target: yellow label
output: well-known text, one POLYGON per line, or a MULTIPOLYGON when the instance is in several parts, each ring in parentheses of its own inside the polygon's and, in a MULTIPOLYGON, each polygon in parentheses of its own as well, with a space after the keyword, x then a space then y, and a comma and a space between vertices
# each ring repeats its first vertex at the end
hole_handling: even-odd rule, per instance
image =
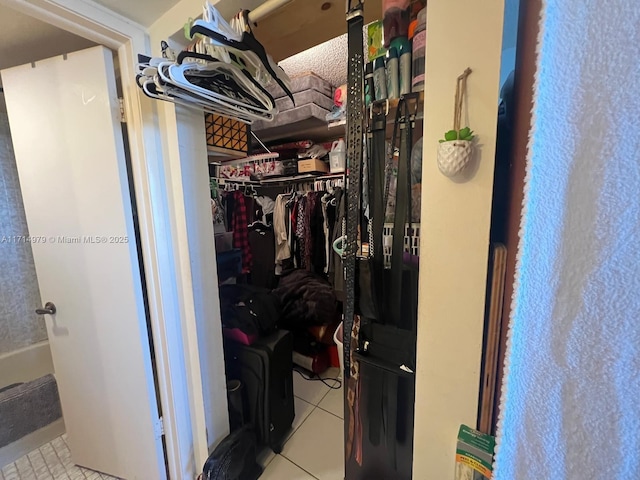
POLYGON ((473 459, 463 455, 457 453, 456 458, 456 462, 464 464, 470 467, 476 471, 480 473, 488 479, 491 479, 492 475, 491 471, 479 462, 473 459))

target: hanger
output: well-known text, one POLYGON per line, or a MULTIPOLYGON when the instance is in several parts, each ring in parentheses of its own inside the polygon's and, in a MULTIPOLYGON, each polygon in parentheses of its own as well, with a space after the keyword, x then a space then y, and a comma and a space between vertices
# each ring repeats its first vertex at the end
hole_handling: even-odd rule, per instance
MULTIPOLYGON (((186 65, 190 65, 196 76, 200 74, 198 65, 193 62, 185 65, 184 71, 176 69, 175 63, 162 59, 149 59, 147 63, 141 63, 137 66, 142 72, 136 76, 137 83, 149 97, 200 109, 212 113, 220 113, 250 123, 257 118, 271 120, 275 111, 275 102, 265 89, 255 84, 247 83, 253 81, 247 74, 240 79, 241 87, 229 79, 229 68, 234 69, 231 65, 225 64, 227 68, 220 68, 218 72, 212 74, 205 71, 204 76, 218 75, 222 79, 219 88, 224 91, 224 95, 194 86, 185 77, 186 65), (246 88, 251 88, 252 92, 261 96, 259 100, 251 95, 243 96, 237 92, 243 92, 246 88), (247 101, 253 102, 248 105, 247 101)), ((232 71, 233 79, 240 78, 237 71, 232 71)), ((206 70, 212 66, 210 64, 201 67, 206 70)), ((182 52, 186 55, 198 55, 190 52, 182 52)))
POLYGON ((237 119, 249 124, 258 119, 272 121, 277 110, 274 98, 264 86, 274 78, 286 91, 290 81, 286 73, 269 58, 261 45, 255 39, 247 22, 247 13, 238 14, 230 26, 213 7, 207 2, 204 8, 204 20, 189 21, 185 27, 185 36, 194 41, 187 50, 176 55, 166 42, 162 42, 162 58, 157 58, 139 55, 138 60, 136 82, 146 96, 237 119), (198 24, 207 30, 204 34, 195 30, 198 24))
POLYGON ((195 20, 190 31, 191 35, 200 34, 209 37, 214 43, 227 46, 234 49, 259 71, 265 69, 268 73, 284 91, 289 98, 295 103, 293 96, 290 90, 290 80, 286 73, 266 53, 264 48, 253 35, 248 18, 248 10, 243 11, 236 15, 230 26, 211 4, 207 2, 204 7, 203 19, 195 20))
MULTIPOLYGON (((226 109, 238 112, 235 116, 241 116, 248 119, 272 119, 275 112, 275 102, 261 91, 255 88, 246 77, 242 75, 235 66, 221 62, 210 62, 206 65, 190 62, 179 65, 172 64, 167 67, 171 83, 204 99, 220 105, 226 109), (207 85, 205 89, 202 85, 207 85)), ((158 71, 162 74, 164 73, 161 66, 158 71)))

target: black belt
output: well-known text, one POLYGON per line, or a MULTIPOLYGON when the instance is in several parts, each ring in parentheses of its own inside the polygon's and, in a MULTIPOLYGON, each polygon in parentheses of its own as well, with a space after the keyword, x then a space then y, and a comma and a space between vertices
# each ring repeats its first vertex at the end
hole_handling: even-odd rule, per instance
POLYGON ((358 248, 358 227, 360 223, 361 169, 363 154, 364 73, 363 62, 363 2, 359 2, 352 7, 352 1, 348 0, 347 22, 348 26, 348 46, 349 62, 348 66, 347 123, 347 157, 348 179, 347 183, 346 242, 344 265, 345 271, 345 300, 343 331, 344 359, 344 372, 345 378, 350 378, 351 358, 351 334, 355 312, 355 300, 356 255, 358 248))

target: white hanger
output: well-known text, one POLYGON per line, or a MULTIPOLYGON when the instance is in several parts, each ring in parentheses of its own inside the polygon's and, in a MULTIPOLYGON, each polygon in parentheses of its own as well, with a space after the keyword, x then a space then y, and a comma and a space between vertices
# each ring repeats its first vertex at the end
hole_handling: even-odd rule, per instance
MULTIPOLYGON (((194 63, 172 64, 168 66, 169 82, 185 90, 192 92, 204 100, 220 105, 228 110, 235 111, 237 116, 249 119, 261 119, 272 120, 275 112, 275 107, 269 98, 259 91, 245 79, 235 66, 221 62, 209 62, 206 66, 194 63), (205 77, 207 72, 214 74, 223 72, 231 76, 244 88, 256 97, 262 105, 252 105, 201 87, 190 82, 185 75, 187 71, 193 74, 202 73, 205 77)), ((158 72, 163 76, 162 68, 158 72)))
MULTIPOLYGON (((246 106, 239 110, 237 105, 229 104, 227 100, 232 100, 225 96, 219 95, 206 89, 198 88, 200 89, 189 88, 193 85, 184 78, 184 84, 176 81, 170 74, 173 67, 180 67, 169 61, 164 61, 159 63, 156 70, 157 74, 154 78, 156 87, 156 91, 164 93, 164 97, 155 95, 146 88, 144 88, 146 94, 152 97, 188 106, 192 108, 198 108, 209 112, 218 113, 237 118, 247 123, 251 123, 254 118, 267 119, 273 118, 273 114, 269 113, 253 114, 246 112, 246 106), (185 101, 176 101, 176 98, 180 98, 185 101), (191 106, 189 103, 195 103, 191 106), (202 95, 204 92, 206 96, 202 95)), ((260 111, 254 107, 253 112, 260 111)))
MULTIPOLYGON (((237 42, 241 42, 243 33, 250 30, 250 26, 246 23, 241 11, 232 20, 231 25, 228 24, 215 8, 207 1, 204 7, 203 19, 194 20, 194 25, 199 27, 219 34, 230 40, 237 42)), ((218 45, 223 45, 239 57, 244 58, 245 62, 253 66, 256 72, 254 78, 264 84, 272 75, 267 71, 260 57, 252 51, 236 49, 214 38, 210 38, 212 43, 218 45)), ((267 60, 269 65, 276 74, 279 80, 283 82, 290 91, 291 80, 281 67, 267 54, 267 60)))

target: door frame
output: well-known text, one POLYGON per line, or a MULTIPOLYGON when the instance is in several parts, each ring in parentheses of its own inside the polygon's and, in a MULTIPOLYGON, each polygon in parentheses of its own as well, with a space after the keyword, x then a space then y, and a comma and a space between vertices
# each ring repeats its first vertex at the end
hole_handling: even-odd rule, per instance
POLYGON ((543 0, 520 0, 514 86, 514 111, 512 135, 513 142, 510 154, 510 166, 508 182, 508 196, 506 204, 508 211, 505 228, 506 233, 505 244, 507 248, 504 299, 501 322, 498 357, 496 368, 496 380, 493 409, 493 421, 491 434, 496 435, 498 427, 505 375, 505 358, 508 353, 508 337, 516 278, 517 258, 520 245, 520 238, 525 191, 525 178, 533 113, 535 85, 538 67, 538 53, 540 33, 540 20, 543 10, 543 0))
POLYGON ((162 139, 155 105, 143 96, 135 83, 135 67, 138 53, 150 53, 150 46, 146 28, 95 3, 76 0, 0 0, 0 4, 117 51, 125 106, 134 188, 136 196, 140 229, 140 235, 157 372, 158 392, 162 409, 167 461, 170 479, 194 478, 203 464, 208 452, 206 433, 201 427, 204 414, 204 406, 199 365, 188 362, 187 355, 198 355, 198 346, 190 332, 195 331, 195 321, 189 313, 189 300, 185 296, 192 288, 190 279, 181 274, 181 260, 177 257, 180 222, 176 222, 171 185, 169 162, 162 150, 162 139))

